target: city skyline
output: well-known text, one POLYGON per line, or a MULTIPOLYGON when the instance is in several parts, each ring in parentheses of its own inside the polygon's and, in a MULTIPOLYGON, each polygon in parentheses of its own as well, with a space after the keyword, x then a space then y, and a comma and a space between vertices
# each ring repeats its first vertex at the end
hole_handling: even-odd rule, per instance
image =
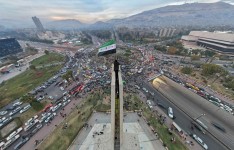
MULTIPOLYGON (((88 0, 70 1, 68 2, 63 0, 53 1, 48 1, 42 0, 37 2, 33 1, 13 0, 15 1, 4 1, 0 0, 0 13, 5 15, 0 16, 0 21, 15 20, 25 20, 26 24, 27 23, 33 24, 30 19, 32 15, 38 16, 43 22, 56 21, 54 20, 76 19, 85 23, 93 23, 99 21, 105 21, 113 19, 123 18, 149 10, 161 7, 168 5, 177 5, 185 3, 200 2, 205 2, 202 0, 158 0, 160 1, 148 0, 147 2, 138 0, 125 1, 123 0, 118 1, 108 0, 103 0, 99 1, 93 0, 88 0)), ((231 4, 234 4, 234 0, 221 0, 231 4)), ((218 0, 208 0, 204 3, 209 3, 218 2, 218 0)))

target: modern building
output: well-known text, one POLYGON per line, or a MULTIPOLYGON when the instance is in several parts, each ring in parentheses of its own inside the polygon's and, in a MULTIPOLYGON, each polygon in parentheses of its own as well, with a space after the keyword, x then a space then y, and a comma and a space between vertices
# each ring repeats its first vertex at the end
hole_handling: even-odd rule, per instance
POLYGON ((45 32, 45 30, 40 20, 39 21, 39 17, 38 19, 35 15, 33 18, 32 16, 32 19, 36 26, 38 31, 43 32, 45 32))
POLYGON ((213 50, 218 52, 226 54, 230 54, 234 55, 234 34, 221 32, 216 32, 198 31, 191 31, 188 36, 182 36, 181 40, 195 43, 198 45, 207 49, 213 50))
POLYGON ((170 37, 174 36, 174 34, 176 30, 177 29, 169 28, 165 28, 161 29, 159 33, 159 37, 170 37))
POLYGON ((13 55, 19 53, 19 52, 23 52, 23 50, 18 42, 15 38, 9 38, 7 39, 0 39, 0 58, 3 57, 5 57, 9 55, 13 55))

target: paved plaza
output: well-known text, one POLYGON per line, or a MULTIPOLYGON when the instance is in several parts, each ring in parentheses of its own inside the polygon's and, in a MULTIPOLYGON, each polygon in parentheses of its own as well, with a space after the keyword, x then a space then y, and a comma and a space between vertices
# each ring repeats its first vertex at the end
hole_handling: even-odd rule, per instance
MULTIPOLYGON (((88 126, 83 128, 76 138, 73 142, 69 149, 70 150, 111 150, 112 145, 111 144, 111 133, 110 114, 102 113, 94 113, 88 122, 88 126)), ((125 113, 123 128, 123 141, 124 141, 123 145, 123 149, 126 150, 165 150, 165 149, 162 145, 162 144, 154 134, 144 120, 135 113, 125 113)))

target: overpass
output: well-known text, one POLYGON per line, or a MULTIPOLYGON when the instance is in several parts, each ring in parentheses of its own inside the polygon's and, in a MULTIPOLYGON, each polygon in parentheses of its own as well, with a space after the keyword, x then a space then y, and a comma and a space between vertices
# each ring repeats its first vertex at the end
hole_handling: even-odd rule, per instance
POLYGON ((159 73, 154 76, 149 78, 148 81, 148 82, 153 80, 158 77, 164 74, 165 73, 161 70, 160 69, 160 73, 159 73))

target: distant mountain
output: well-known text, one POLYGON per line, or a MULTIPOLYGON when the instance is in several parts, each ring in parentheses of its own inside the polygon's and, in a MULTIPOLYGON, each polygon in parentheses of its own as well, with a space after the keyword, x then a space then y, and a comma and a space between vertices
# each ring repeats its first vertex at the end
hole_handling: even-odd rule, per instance
POLYGON ((81 28, 85 26, 86 24, 83 23, 78 20, 72 19, 68 19, 66 20, 61 20, 49 22, 45 24, 45 28, 47 29, 51 29, 64 30, 68 30, 81 28))
POLYGON ((101 30, 104 29, 110 29, 114 26, 112 24, 103 22, 101 21, 99 21, 95 23, 88 26, 87 25, 87 29, 101 30))
POLYGON ((120 26, 139 27, 151 26, 158 27, 165 27, 188 26, 213 26, 230 25, 234 25, 234 6, 230 4, 223 2, 219 2, 215 3, 194 3, 179 5, 171 5, 143 12, 123 19, 115 19, 107 21, 107 22, 116 26, 120 26))

